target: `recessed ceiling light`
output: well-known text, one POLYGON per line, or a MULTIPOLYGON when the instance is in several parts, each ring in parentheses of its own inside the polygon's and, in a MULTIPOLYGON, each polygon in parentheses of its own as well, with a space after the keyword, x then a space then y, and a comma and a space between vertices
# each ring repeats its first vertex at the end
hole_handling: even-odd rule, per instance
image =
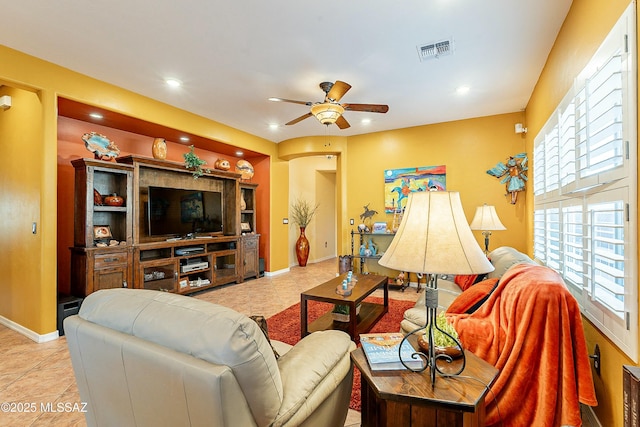
POLYGON ((189 137, 185 136, 181 136, 180 139, 180 141, 184 142, 188 142, 190 139, 189 137))
POLYGON ((244 153, 241 151, 236 151, 235 155, 236 154, 238 156, 243 156, 244 153))
POLYGON ((279 128, 279 125, 274 123, 272 124, 270 124, 269 127, 271 130, 275 130, 279 128))
POLYGON ((176 87, 180 87, 182 85, 181 81, 178 80, 173 78, 169 78, 165 80, 165 82, 168 86, 178 88, 176 87))
POLYGON ((102 114, 98 113, 91 113, 88 115, 92 118, 100 120, 104 118, 104 116, 102 114))
POLYGON ((367 125, 365 124, 369 124, 371 123, 371 119, 369 118, 365 118, 361 120, 361 123, 367 125))
POLYGON ((468 93, 470 89, 468 86, 461 86, 456 89, 456 92, 461 95, 468 93))

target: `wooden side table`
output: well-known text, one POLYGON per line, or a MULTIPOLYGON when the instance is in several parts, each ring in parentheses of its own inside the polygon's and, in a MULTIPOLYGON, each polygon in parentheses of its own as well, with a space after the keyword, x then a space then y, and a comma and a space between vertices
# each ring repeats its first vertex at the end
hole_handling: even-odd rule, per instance
MULTIPOLYGON (((362 427, 450 427, 454 426, 475 427, 484 427, 485 415, 485 396, 488 390, 481 384, 492 385, 499 371, 491 365, 466 350, 466 367, 459 377, 447 378, 438 376, 433 389, 428 369, 421 373, 417 373, 406 370, 375 372, 371 371, 361 347, 351 352, 351 358, 361 373, 362 427), (478 381, 463 377, 474 377, 478 381)), ((452 373, 456 370, 454 364, 462 362, 454 361, 451 365, 452 373)))

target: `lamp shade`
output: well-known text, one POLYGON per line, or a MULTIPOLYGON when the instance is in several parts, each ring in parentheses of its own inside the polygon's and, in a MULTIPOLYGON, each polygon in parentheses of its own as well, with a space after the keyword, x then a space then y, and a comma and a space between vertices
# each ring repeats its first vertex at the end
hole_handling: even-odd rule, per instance
POLYGON ((344 113, 344 108, 339 104, 324 102, 326 103, 316 104, 311 107, 311 112, 321 123, 326 125, 335 123, 340 116, 344 113))
POLYGON ((458 192, 447 192, 431 191, 410 193, 404 214, 397 232, 385 253, 379 261, 379 265, 398 270, 419 273, 444 274, 480 274, 494 271, 494 266, 490 263, 475 239, 466 219, 458 192))
POLYGON ((473 230, 481 230, 485 231, 502 230, 506 230, 506 227, 503 225, 498 217, 494 206, 490 206, 485 204, 476 209, 475 215, 469 227, 473 230))

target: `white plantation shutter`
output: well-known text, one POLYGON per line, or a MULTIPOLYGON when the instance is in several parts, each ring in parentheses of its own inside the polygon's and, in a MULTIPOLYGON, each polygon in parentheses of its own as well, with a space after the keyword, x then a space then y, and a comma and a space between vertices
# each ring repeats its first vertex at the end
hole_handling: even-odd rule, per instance
POLYGON ((632 3, 584 70, 576 79, 574 85, 534 140, 533 159, 534 209, 534 256, 562 274, 570 290, 579 302, 584 315, 631 358, 638 363, 638 341, 637 202, 637 115, 635 39, 635 10, 632 3))

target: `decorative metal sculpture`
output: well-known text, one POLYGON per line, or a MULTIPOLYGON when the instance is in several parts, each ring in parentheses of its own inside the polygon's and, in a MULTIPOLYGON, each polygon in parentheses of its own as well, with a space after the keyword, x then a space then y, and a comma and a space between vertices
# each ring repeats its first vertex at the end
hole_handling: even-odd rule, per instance
POLYGON ((360 215, 360 218, 363 223, 367 220, 371 221, 371 218, 378 213, 377 211, 370 209, 369 208, 369 204, 367 204, 367 205, 362 208, 364 208, 364 212, 360 215))
POLYGON ((486 173, 501 179, 500 183, 506 184, 507 193, 511 195, 511 204, 515 204, 517 199, 517 193, 525 190, 525 183, 528 179, 526 173, 528 169, 527 163, 528 159, 526 153, 520 153, 508 158, 506 162, 500 162, 494 167, 486 171, 486 173))

